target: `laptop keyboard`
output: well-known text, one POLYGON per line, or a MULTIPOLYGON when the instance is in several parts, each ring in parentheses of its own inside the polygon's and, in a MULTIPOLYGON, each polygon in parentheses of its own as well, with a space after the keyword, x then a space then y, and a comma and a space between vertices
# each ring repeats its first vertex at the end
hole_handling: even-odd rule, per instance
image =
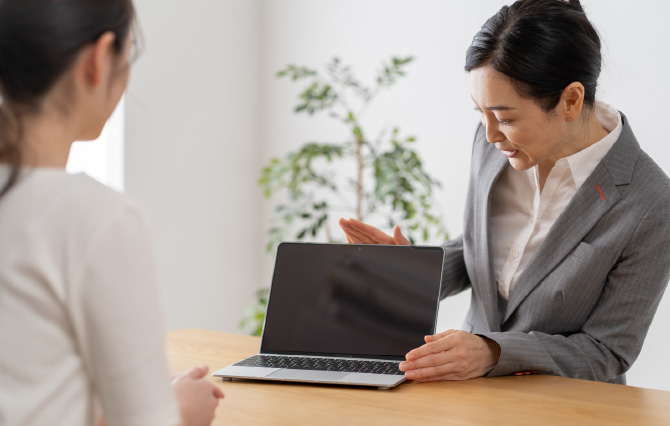
POLYGON ((307 357, 267 356, 260 355, 256 355, 234 364, 236 366, 259 367, 280 368, 304 370, 333 371, 364 373, 396 375, 404 375, 404 372, 398 370, 398 362, 370 361, 307 357))

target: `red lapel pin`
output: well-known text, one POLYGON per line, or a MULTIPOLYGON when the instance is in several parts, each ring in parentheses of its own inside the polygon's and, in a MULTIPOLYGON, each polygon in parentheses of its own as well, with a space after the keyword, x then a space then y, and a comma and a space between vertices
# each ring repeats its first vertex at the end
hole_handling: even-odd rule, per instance
POLYGON ((603 201, 605 200, 605 197, 600 187, 596 183, 595 187, 598 192, 600 196, 603 201))

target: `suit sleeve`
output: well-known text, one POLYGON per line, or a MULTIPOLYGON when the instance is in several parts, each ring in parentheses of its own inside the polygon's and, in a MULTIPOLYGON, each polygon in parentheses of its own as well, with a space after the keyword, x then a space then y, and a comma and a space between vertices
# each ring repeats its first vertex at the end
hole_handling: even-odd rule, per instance
MULTIPOLYGON (((471 286, 471 282, 468 274, 464 257, 464 235, 460 236, 441 245, 445 251, 445 256, 442 283, 441 292, 441 299, 460 293, 471 286)), ((465 222, 467 222, 467 218, 471 215, 470 208, 472 204, 473 178, 472 170, 471 172, 469 183, 468 197, 466 201, 465 222)), ((474 158, 477 138, 484 129, 481 123, 476 126, 472 151, 472 155, 474 158)))
POLYGON ((441 291, 441 299, 457 294, 466 289, 470 286, 470 280, 467 272, 463 255, 463 235, 447 242, 442 245, 445 252, 441 291))
POLYGON ((579 332, 567 335, 553 335, 532 331, 528 333, 514 331, 485 333, 479 334, 497 342, 501 348, 501 354, 498 364, 487 376, 492 377, 505 375, 524 370, 538 370, 542 373, 589 380, 610 381, 626 372, 638 356, 651 322, 660 302, 670 277, 670 195, 666 193, 652 205, 638 226, 615 266, 609 273, 599 301, 579 332))

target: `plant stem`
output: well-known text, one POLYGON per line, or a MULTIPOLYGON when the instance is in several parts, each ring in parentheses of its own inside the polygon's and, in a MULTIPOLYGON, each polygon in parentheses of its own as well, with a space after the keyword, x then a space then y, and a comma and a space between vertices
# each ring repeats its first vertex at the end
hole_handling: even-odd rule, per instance
POLYGON ((363 221, 362 209, 363 189, 363 167, 362 148, 363 142, 361 133, 358 133, 356 137, 356 146, 355 151, 357 163, 356 195, 356 220, 363 221))
POLYGON ((331 234, 330 227, 328 221, 326 221, 325 224, 324 228, 326 236, 327 242, 332 243, 333 241, 332 235, 331 234))

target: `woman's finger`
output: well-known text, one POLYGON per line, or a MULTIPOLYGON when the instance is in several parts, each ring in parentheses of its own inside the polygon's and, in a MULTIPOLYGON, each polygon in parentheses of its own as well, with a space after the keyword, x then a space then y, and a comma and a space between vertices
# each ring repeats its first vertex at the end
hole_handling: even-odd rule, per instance
POLYGON ((193 367, 189 370, 185 371, 182 377, 184 378, 197 379, 203 378, 209 369, 208 366, 201 366, 197 367, 193 367))
POLYGON ((525 370, 523 371, 519 371, 512 373, 513 375, 518 376, 524 375, 539 374, 539 371, 537 370, 525 370))
POLYGON ((440 364, 426 367, 422 368, 414 369, 405 373, 405 378, 412 380, 418 380, 418 381, 431 379, 444 377, 445 376, 454 374, 453 368, 454 368, 451 364, 447 363, 448 364, 440 364))
POLYGON ((352 230, 351 226, 349 225, 347 220, 341 218, 338 222, 340 226, 344 233, 348 243, 353 244, 363 244, 363 241, 360 240, 352 230))
POLYGON ((457 332, 459 330, 450 329, 449 330, 443 331, 439 333, 437 333, 433 335, 429 335, 424 337, 424 340, 428 343, 435 341, 457 332))
POLYGON ((218 399, 220 399, 224 398, 224 394, 222 390, 217 386, 213 385, 214 387, 213 392, 214 396, 218 399))
POLYGON ((450 363, 449 356, 447 352, 440 352, 438 353, 424 356, 413 361, 404 361, 399 364, 399 370, 407 372, 413 370, 417 370, 446 364, 450 363))
POLYGON ((356 232, 358 236, 364 235, 371 240, 375 241, 379 244, 387 244, 394 245, 395 241, 392 237, 375 227, 364 223, 355 219, 349 219, 349 224, 352 230, 356 232))
POLYGON ((437 376, 433 376, 424 378, 412 379, 415 382, 420 383, 424 383, 440 381, 455 380, 464 380, 468 378, 456 373, 448 373, 443 375, 437 376))
POLYGON ((350 238, 353 242, 361 244, 376 244, 377 242, 364 233, 359 230, 355 229, 347 223, 341 226, 346 235, 350 238))
POLYGON ((364 244, 380 244, 377 240, 370 238, 370 236, 353 229, 349 229, 349 233, 353 239, 359 243, 364 244))
POLYGON ((394 228, 393 233, 394 235, 394 239, 397 245, 411 245, 411 243, 402 233, 399 226, 397 224, 394 228))
POLYGON ((356 226, 352 225, 355 219, 351 219, 347 221, 341 218, 339 224, 348 236, 353 240, 359 243, 366 244, 395 244, 391 237, 371 226, 358 221, 357 222, 356 226))

